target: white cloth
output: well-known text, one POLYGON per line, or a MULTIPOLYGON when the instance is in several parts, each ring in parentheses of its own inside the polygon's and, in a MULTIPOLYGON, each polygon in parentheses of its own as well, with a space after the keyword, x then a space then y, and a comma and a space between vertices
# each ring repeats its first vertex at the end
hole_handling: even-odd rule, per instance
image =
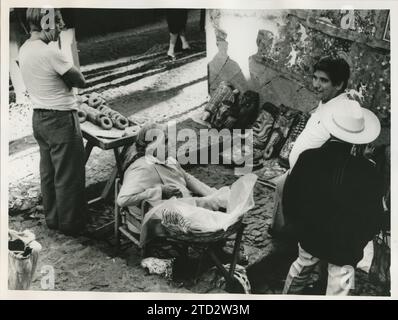
POLYGON ((20 49, 19 56, 19 63, 23 79, 33 105, 33 109, 44 109, 66 111, 77 108, 77 100, 72 90, 66 85, 61 76, 73 67, 73 63, 67 59, 58 47, 56 42, 52 42, 47 44, 40 40, 27 40, 20 49))
MULTIPOLYGON (((258 177, 255 174, 251 173, 243 176, 233 183, 230 190, 221 189, 213 193, 213 197, 209 197, 208 200, 217 202, 216 198, 222 198, 227 198, 226 213, 202 208, 198 206, 197 198, 172 198, 162 202, 153 208, 144 216, 140 241, 141 246, 145 245, 147 238, 149 221, 154 220, 162 221, 163 226, 172 226, 186 233, 191 231, 202 232, 215 232, 222 229, 226 230, 237 221, 247 212, 254 207, 253 190, 258 177)), ((226 201, 224 199, 220 202, 226 201)))
POLYGON ((347 95, 343 93, 325 103, 320 102, 318 106, 312 114, 305 127, 301 134, 297 138, 294 144, 289 156, 289 160, 290 168, 293 168, 299 157, 302 152, 309 149, 313 149, 321 147, 330 137, 330 133, 328 131, 321 122, 320 114, 323 108, 327 108, 328 103, 331 101, 335 101, 335 99, 347 99, 347 95))
POLYGON ((372 262, 374 256, 374 252, 373 239, 372 240, 368 242, 368 243, 364 249, 364 254, 362 260, 357 264, 357 268, 367 273, 369 273, 372 262))

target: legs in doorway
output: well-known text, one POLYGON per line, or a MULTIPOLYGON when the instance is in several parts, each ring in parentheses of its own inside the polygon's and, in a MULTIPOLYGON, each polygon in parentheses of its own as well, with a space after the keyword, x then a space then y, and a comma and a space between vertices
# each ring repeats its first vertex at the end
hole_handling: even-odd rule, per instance
POLYGON ((174 60, 176 59, 175 52, 175 46, 178 38, 178 34, 176 34, 170 33, 170 37, 169 48, 167 53, 168 57, 174 60))

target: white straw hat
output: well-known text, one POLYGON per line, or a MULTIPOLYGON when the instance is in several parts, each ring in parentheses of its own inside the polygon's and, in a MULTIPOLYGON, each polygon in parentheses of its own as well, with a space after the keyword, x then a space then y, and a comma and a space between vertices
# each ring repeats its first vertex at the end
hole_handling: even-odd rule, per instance
POLYGON ((321 121, 330 134, 341 140, 354 144, 366 144, 375 140, 380 133, 381 127, 380 122, 376 115, 371 111, 361 107, 357 101, 345 99, 334 99, 324 105, 321 111, 321 121))

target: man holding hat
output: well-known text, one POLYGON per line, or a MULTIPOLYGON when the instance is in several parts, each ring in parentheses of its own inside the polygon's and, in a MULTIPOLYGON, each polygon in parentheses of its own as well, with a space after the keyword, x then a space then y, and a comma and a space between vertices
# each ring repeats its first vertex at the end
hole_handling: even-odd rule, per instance
POLYGON ((353 145, 370 143, 376 139, 380 132, 380 122, 374 113, 360 106, 358 102, 345 99, 337 99, 329 102, 327 108, 321 108, 319 115, 322 126, 330 133, 331 138, 319 148, 307 150, 301 153, 286 182, 283 195, 284 212, 295 233, 299 243, 299 255, 290 268, 285 284, 283 293, 298 294, 302 292, 310 278, 310 274, 321 260, 328 263, 328 274, 327 295, 347 295, 354 283, 354 267, 362 259, 364 247, 379 230, 381 216, 383 211, 381 186, 382 182, 373 165, 361 155, 352 155, 353 145))

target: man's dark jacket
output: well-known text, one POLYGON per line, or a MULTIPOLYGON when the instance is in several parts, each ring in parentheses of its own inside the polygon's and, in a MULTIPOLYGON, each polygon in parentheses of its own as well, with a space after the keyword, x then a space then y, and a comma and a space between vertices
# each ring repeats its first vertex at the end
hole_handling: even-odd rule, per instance
POLYGON ((372 163, 363 157, 355 157, 350 154, 351 144, 335 141, 329 141, 320 148, 308 150, 302 153, 290 174, 285 184, 283 198, 283 206, 288 226, 294 230, 298 240, 303 249, 316 257, 337 265, 355 265, 362 259, 364 247, 380 229, 380 223, 383 210, 382 203, 382 181, 372 163))

